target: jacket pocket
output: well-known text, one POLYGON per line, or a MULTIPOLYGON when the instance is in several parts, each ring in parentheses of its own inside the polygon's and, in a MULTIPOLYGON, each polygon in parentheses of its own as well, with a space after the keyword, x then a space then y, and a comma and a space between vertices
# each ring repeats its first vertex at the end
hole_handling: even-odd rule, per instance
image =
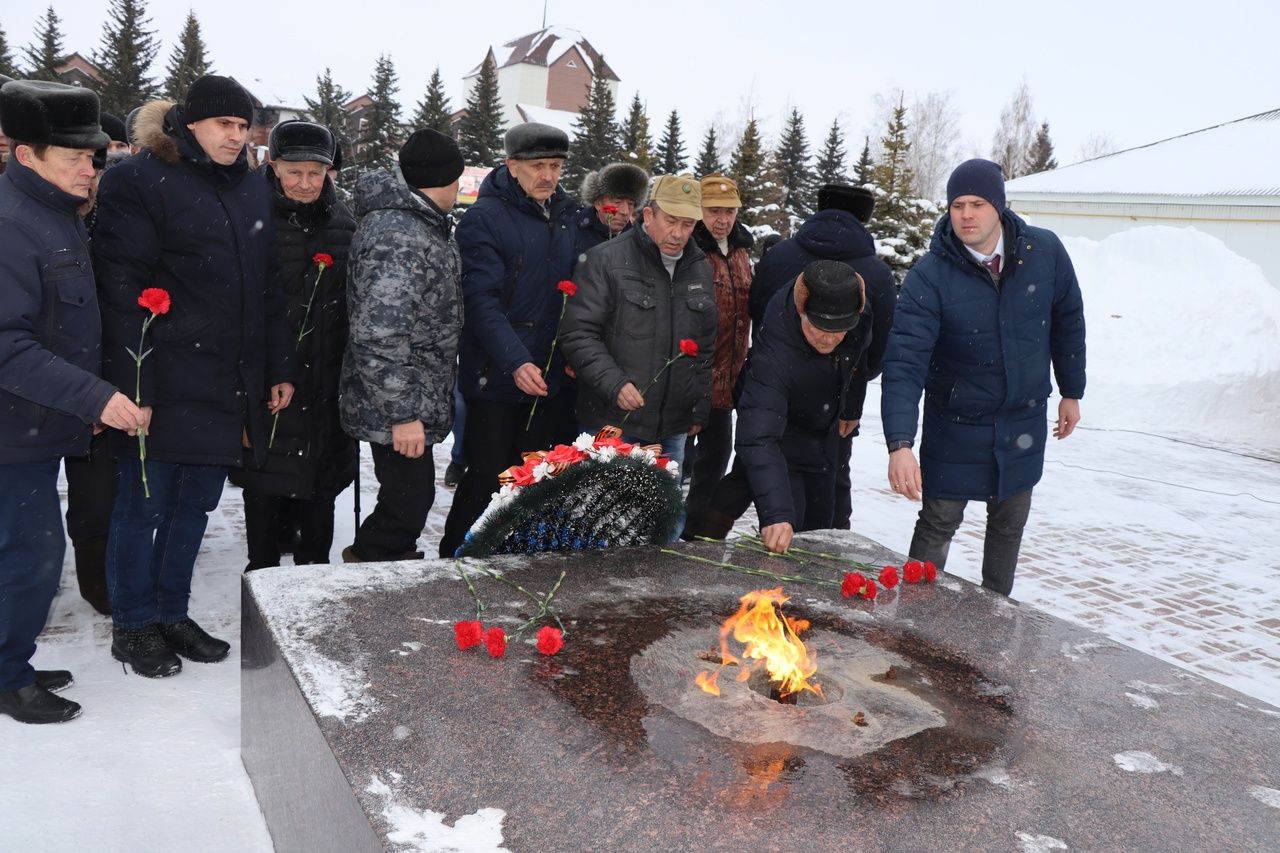
POLYGON ((655 333, 655 310, 657 301, 650 293, 625 289, 622 293, 623 299, 617 329, 627 336, 638 339, 651 339, 655 333))

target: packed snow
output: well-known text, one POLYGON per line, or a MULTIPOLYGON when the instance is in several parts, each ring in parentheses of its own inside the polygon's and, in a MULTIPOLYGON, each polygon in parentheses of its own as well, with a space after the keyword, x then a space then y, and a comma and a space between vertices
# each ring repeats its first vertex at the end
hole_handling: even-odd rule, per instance
MULTIPOLYGON (((1183 682, 1116 685, 1136 715, 1160 714, 1160 699, 1220 683, 1249 696, 1252 708, 1280 715, 1280 670, 1274 637, 1259 627, 1280 604, 1276 525, 1280 487, 1280 294, 1254 265, 1233 255, 1219 241, 1189 229, 1141 228, 1098 241, 1066 239, 1086 296, 1090 377, 1077 434, 1048 448, 1045 478, 1037 488, 1014 598, 1185 668, 1183 682), (1158 613, 1166 588, 1199 589, 1221 596, 1238 615, 1195 616, 1179 599, 1178 621, 1158 613), (1245 638, 1242 652, 1214 652, 1211 645, 1245 638), (1121 603, 1094 594, 1095 587, 1114 595, 1121 603)), ((64 695, 84 705, 83 717, 62 726, 25 726, 0 716, 0 776, 6 783, 0 809, 4 849, 125 851, 139 849, 264 853, 272 844, 239 756, 239 582, 245 559, 240 494, 230 486, 211 520, 195 573, 192 616, 207 629, 234 642, 231 660, 210 666, 187 662, 179 676, 155 681, 131 675, 109 657, 110 623, 78 598, 71 555, 34 662, 40 668, 71 668, 77 681, 64 695)), ((853 458, 854 529, 899 551, 906 548, 917 507, 887 490, 877 387, 872 388, 853 458)), ((504 814, 488 808, 469 815, 443 815, 408 805, 392 777, 375 781, 396 850, 500 850, 504 814)), ((354 673, 318 665, 305 675, 311 695, 329 696, 316 710, 352 721, 370 709, 354 673)), ((953 545, 948 573, 972 582, 980 576, 982 511, 975 506, 953 545)), ((277 571, 280 583, 338 607, 347 588, 307 581, 307 568, 277 571)), ((1117 754, 1116 765, 1135 772, 1174 771, 1182 756, 1156 756, 1136 750, 1117 754)), ((452 492, 440 486, 420 547, 434 554, 452 492)), ((350 541, 354 528, 351 490, 339 498, 333 557, 350 541)), ((296 624, 275 638, 306 652, 323 625, 296 624)), ((1069 841, 1019 831, 1023 850, 1062 850, 1069 841)), ((1247 792, 1266 806, 1280 807, 1280 779, 1247 792)), ((376 488, 366 448, 362 478, 362 508, 372 509, 376 488)), ((439 475, 448 461, 448 444, 433 449, 439 475)), ((1068 658, 1098 651, 1084 643, 1062 649, 1068 658)), ((382 583, 375 567, 350 582, 382 583)), ((989 779, 994 786, 1009 783, 1004 772, 989 779)), ((739 527, 755 524, 750 512, 739 527)))

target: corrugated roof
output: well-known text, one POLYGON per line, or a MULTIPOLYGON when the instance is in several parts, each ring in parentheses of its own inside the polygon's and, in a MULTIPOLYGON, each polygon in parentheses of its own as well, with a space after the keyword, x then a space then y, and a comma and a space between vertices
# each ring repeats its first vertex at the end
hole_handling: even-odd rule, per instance
POLYGON ((1280 196, 1280 108, 1053 170, 1015 179, 1007 184, 1007 193, 1114 194, 1189 196, 1280 196))
MULTIPOLYGON (((618 81, 616 73, 604 62, 601 54, 575 29, 564 27, 548 27, 507 42, 500 48, 491 48, 497 67, 501 68, 521 63, 549 66, 576 45, 592 65, 592 69, 600 66, 602 75, 607 79, 618 81)), ((477 65, 465 75, 464 79, 479 73, 481 65, 477 65)))

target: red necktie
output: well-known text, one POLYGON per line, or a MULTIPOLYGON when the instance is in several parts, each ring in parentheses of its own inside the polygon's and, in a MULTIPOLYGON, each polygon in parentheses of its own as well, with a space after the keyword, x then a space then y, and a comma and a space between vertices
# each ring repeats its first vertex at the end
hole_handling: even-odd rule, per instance
POLYGON ((981 262, 983 266, 991 272, 991 274, 998 277, 1000 275, 1001 257, 999 254, 995 254, 990 260, 981 262))

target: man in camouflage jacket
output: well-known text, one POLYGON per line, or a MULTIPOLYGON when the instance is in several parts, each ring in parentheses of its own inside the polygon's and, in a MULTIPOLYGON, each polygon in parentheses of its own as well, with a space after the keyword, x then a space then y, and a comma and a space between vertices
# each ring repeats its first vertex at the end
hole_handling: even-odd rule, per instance
POLYGON ((360 222, 350 249, 348 296, 350 336, 342 367, 340 409, 343 428, 352 436, 371 443, 379 490, 376 507, 356 531, 355 542, 342 553, 347 562, 421 558, 415 547, 434 499, 434 470, 431 447, 451 431, 455 366, 463 315, 459 257, 447 212, 455 202, 464 163, 454 140, 432 129, 415 131, 400 149, 397 166, 365 174, 357 184, 355 203, 360 222))

